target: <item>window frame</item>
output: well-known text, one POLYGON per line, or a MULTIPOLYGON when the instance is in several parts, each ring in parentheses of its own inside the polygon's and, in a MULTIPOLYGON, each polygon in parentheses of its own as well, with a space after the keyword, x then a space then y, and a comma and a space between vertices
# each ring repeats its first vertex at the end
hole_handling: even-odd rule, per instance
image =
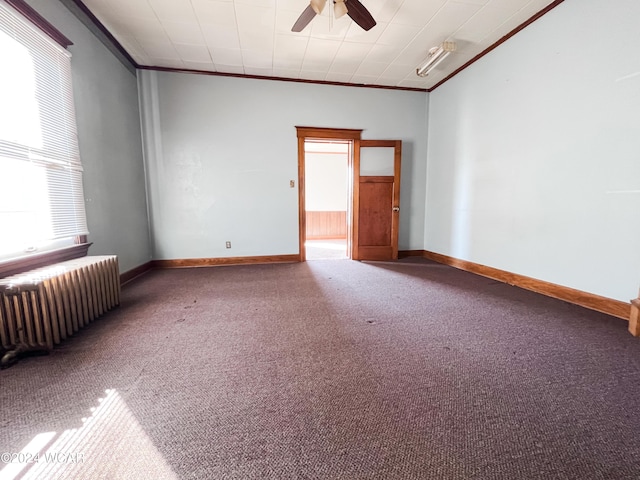
MULTIPOLYGON (((91 245, 86 235, 75 236, 75 245, 22 256, 0 261, 0 278, 6 277, 59 262, 86 256, 91 245)), ((73 44, 70 40, 29 5, 23 0, 4 0, 6 4, 12 7, 39 29, 61 46, 66 49, 73 44)))

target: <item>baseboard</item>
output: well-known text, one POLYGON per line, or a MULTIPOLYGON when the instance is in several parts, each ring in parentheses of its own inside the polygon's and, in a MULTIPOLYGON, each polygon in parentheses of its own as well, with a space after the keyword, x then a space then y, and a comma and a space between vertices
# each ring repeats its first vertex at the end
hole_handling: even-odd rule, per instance
MULTIPOLYGON (((399 259, 418 256, 499 281, 541 294, 620 318, 629 321, 632 317, 632 304, 589 293, 491 267, 433 252, 421 250, 403 250, 398 252, 399 259)), ((205 258, 162 260, 154 260, 141 265, 120 275, 121 285, 126 283, 155 268, 186 268, 231 265, 241 265, 300 262, 300 254, 286 255, 237 257, 205 258)), ((640 308, 640 298, 633 301, 634 313, 640 308)), ((636 335, 640 335, 640 321, 636 318, 636 335)))
POLYGON ((291 254, 293 255, 258 256, 236 257, 206 258, 183 259, 161 260, 152 260, 153 268, 183 268, 204 267, 230 265, 264 264, 277 263, 285 263, 300 262, 300 254, 291 254))
POLYGON ((294 255, 264 256, 240 257, 214 258, 184 259, 170 260, 152 260, 119 275, 121 287, 126 284, 146 273, 157 268, 187 268, 226 265, 258 264, 275 263, 291 263, 300 261, 300 256, 296 254, 294 255))
POLYGON ((475 263, 424 250, 422 257, 447 265, 496 280, 528 290, 561 300, 616 317, 629 321, 631 314, 631 304, 544 281, 475 263))
POLYGON ((121 286, 146 273, 154 268, 151 261, 149 261, 132 269, 120 274, 120 282, 121 286))

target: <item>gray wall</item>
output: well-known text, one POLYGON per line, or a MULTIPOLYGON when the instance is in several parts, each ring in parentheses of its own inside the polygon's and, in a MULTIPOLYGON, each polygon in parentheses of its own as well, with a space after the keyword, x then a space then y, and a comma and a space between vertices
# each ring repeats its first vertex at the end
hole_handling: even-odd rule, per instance
POLYGON ((460 74, 430 93, 425 249, 627 302, 636 296, 640 282, 640 104, 640 31, 640 1, 567 0, 460 74))
POLYGON ((149 237, 137 83, 135 75, 125 68, 70 11, 56 0, 30 0, 27 2, 75 44, 68 48, 72 55, 72 75, 78 130, 80 152, 84 168, 84 188, 87 217, 90 232, 89 239, 93 244, 89 254, 118 254, 121 271, 126 271, 150 260, 151 252, 149 237))
POLYGON ((423 247, 426 158, 426 93, 210 76, 191 74, 139 71, 154 252, 155 258, 161 259, 298 254, 298 190, 289 186, 289 181, 297 179, 297 140, 295 126, 305 126, 364 129, 362 137, 366 139, 402 139, 403 144, 399 249, 419 249, 423 247), (225 249, 225 241, 232 241, 232 250, 225 249))

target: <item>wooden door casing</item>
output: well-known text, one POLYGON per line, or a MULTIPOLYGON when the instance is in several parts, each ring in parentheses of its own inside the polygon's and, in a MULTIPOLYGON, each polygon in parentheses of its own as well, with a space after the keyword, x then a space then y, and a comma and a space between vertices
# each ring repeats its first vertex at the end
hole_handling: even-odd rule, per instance
MULTIPOLYGON (((298 185, 299 231, 299 261, 303 262, 306 261, 306 251, 305 247, 306 233, 305 188, 305 140, 336 140, 353 142, 352 145, 358 142, 360 138, 362 129, 343 129, 314 127, 296 126, 298 142, 298 185)), ((352 233, 356 228, 351 223, 347 227, 347 243, 348 257, 352 249, 352 233)), ((353 197, 355 187, 349 185, 349 194, 353 197)), ((349 162, 349 169, 353 168, 352 163, 353 159, 350 155, 349 162)), ((346 217, 352 221, 353 215, 346 217)), ((355 148, 352 154, 355 155, 355 148)))
POLYGON ((340 129, 297 126, 298 148, 298 188, 299 210, 299 261, 306 261, 306 250, 304 244, 306 237, 305 186, 305 139, 350 141, 353 148, 349 166, 353 173, 349 186, 351 202, 348 214, 347 237, 347 245, 348 257, 355 260, 397 260, 398 252, 401 150, 402 140, 361 140, 361 129, 340 129), (360 176, 360 147, 390 147, 394 149, 394 164, 393 175, 383 176, 360 176), (389 244, 381 245, 388 240, 389 244))

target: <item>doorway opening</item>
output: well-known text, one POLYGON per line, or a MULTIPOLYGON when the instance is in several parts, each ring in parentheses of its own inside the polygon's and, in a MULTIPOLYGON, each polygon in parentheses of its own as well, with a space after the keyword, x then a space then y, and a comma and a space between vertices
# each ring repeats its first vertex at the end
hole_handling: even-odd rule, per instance
POLYGON ((346 256, 354 260, 394 260, 398 258, 399 207, 400 191, 401 140, 361 140, 362 130, 348 129, 335 129, 316 127, 301 127, 296 127, 298 140, 299 261, 304 262, 306 258, 307 223, 306 196, 306 161, 305 144, 310 141, 346 143, 350 148, 347 185, 349 186, 346 217, 347 226, 346 256))
MULTIPOLYGON (((298 141, 298 183, 299 205, 299 258, 303 263, 307 258, 307 250, 306 246, 307 240, 307 199, 306 146, 320 148, 321 143, 348 146, 347 164, 346 170, 347 176, 346 245, 346 250, 342 250, 341 245, 338 255, 344 254, 344 258, 352 258, 353 216, 353 166, 355 162, 362 130, 350 129, 340 129, 316 127, 308 127, 296 126, 298 141)), ((337 149, 337 146, 330 148, 337 149)))
POLYGON ((351 202, 350 169, 353 147, 353 142, 346 140, 316 139, 305 139, 304 145, 305 171, 305 213, 306 217, 305 238, 306 260, 335 259, 349 259, 347 247, 349 216, 351 202))

